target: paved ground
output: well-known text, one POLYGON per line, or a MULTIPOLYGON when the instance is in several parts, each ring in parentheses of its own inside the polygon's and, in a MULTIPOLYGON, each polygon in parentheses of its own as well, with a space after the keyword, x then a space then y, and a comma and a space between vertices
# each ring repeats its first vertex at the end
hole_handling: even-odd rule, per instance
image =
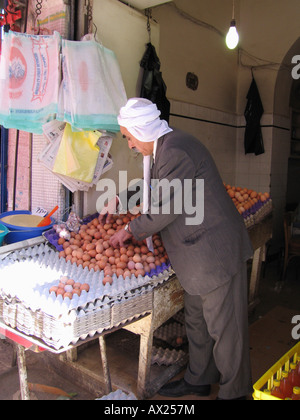
MULTIPOLYGON (((28 351, 26 354, 26 360, 28 372, 28 380, 30 383, 51 386, 62 390, 67 393, 78 394, 72 399, 77 400, 93 400, 96 396, 89 393, 82 389, 45 367, 43 355, 28 351)), ((7 342, 6 340, 0 340, 0 401, 7 400, 20 400, 18 369, 17 366, 12 367, 13 351, 12 344, 7 342)), ((53 395, 49 393, 39 392, 31 392, 31 399, 36 400, 56 400, 60 398, 58 395, 53 395)))

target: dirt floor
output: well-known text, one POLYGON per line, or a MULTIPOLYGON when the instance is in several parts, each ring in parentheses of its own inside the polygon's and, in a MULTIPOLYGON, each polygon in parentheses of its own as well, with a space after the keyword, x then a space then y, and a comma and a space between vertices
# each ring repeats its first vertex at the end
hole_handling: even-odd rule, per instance
MULTIPOLYGON (((277 286, 279 278, 278 264, 275 260, 266 265, 265 277, 261 280, 259 293, 260 303, 252 314, 250 314, 251 353, 253 372, 253 380, 255 381, 273 365, 282 355, 296 344, 291 335, 292 326, 291 321, 293 315, 300 315, 300 260, 294 260, 289 266, 287 279, 283 287, 278 290, 277 286)), ((47 353, 38 354, 28 351, 26 357, 28 372, 28 381, 33 384, 38 384, 57 388, 71 395, 70 399, 79 400, 93 400, 104 396, 103 384, 97 385, 97 381, 92 381, 91 377, 83 375, 78 382, 74 380, 74 372, 71 372, 71 365, 62 363, 58 365, 48 358, 47 353)), ((0 400, 20 400, 18 369, 13 362, 13 345, 9 342, 0 338, 0 400)), ((91 356, 96 367, 101 366, 101 362, 98 345, 93 348, 88 349, 79 356, 79 363, 89 363, 91 356)), ((49 400, 66 399, 66 397, 35 389, 31 394, 32 400, 49 400)), ((120 355, 120 366, 126 368, 126 353, 120 355)), ((217 396, 218 387, 213 386, 213 395, 208 399, 213 399, 217 396)), ((183 377, 184 371, 175 378, 183 377)), ((152 399, 161 399, 158 395, 152 399)), ((132 385, 128 384, 129 392, 132 385)), ((96 375, 97 371, 92 373, 96 375)))

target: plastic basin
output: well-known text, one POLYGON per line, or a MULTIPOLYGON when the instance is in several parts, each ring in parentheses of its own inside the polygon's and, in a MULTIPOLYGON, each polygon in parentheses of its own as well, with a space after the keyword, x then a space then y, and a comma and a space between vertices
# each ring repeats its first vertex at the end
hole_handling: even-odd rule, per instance
POLYGON ((5 225, 0 224, 0 246, 2 246, 6 235, 10 232, 8 230, 5 225))
POLYGON ((52 221, 53 222, 51 225, 44 227, 23 227, 11 225, 3 222, 1 219, 8 216, 25 214, 26 215, 31 215, 32 213, 28 211, 14 211, 12 212, 8 212, 0 214, 0 224, 7 228, 9 232, 6 237, 5 240, 8 245, 11 244, 29 239, 34 238, 41 236, 44 232, 53 227, 54 223, 53 218, 52 221))

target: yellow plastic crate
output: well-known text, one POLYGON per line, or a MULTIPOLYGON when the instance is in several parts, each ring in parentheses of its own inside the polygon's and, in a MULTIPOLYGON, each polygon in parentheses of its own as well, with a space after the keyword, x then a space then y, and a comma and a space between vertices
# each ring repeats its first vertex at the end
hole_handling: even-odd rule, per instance
POLYGON ((291 363, 296 362, 297 356, 300 355, 300 341, 297 345, 284 356, 267 372, 258 380, 254 386, 254 392, 253 396, 254 400, 280 400, 280 399, 270 395, 264 391, 268 390, 272 391, 274 380, 281 379, 282 371, 285 370, 289 371, 291 363))

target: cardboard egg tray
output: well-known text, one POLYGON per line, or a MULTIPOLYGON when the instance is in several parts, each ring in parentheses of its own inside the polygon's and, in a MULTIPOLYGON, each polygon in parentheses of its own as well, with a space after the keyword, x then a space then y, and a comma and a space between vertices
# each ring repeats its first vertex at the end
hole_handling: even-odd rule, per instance
POLYGON ((170 267, 161 268, 153 277, 145 276, 126 278, 114 276, 113 284, 103 285, 104 272, 90 271, 59 258, 59 254, 45 243, 30 248, 22 249, 12 253, 0 262, 0 316, 5 324, 17 329, 27 335, 36 337, 58 350, 112 328, 120 325, 152 311, 152 300, 154 288, 169 279, 174 273, 170 267), (50 288, 58 284, 62 276, 67 276, 82 284, 87 283, 90 287, 89 293, 83 291, 80 297, 76 296, 71 300, 49 292, 50 288))
POLYGON ((188 357, 188 354, 182 350, 170 349, 168 349, 153 347, 152 352, 151 359, 151 363, 152 365, 156 364, 160 366, 170 366, 174 365, 179 362, 179 361, 184 360, 188 357))
POLYGON ((271 198, 264 203, 260 202, 258 203, 252 208, 248 211, 243 214, 244 221, 246 228, 250 228, 257 224, 258 224, 264 220, 273 210, 273 202, 271 198))

